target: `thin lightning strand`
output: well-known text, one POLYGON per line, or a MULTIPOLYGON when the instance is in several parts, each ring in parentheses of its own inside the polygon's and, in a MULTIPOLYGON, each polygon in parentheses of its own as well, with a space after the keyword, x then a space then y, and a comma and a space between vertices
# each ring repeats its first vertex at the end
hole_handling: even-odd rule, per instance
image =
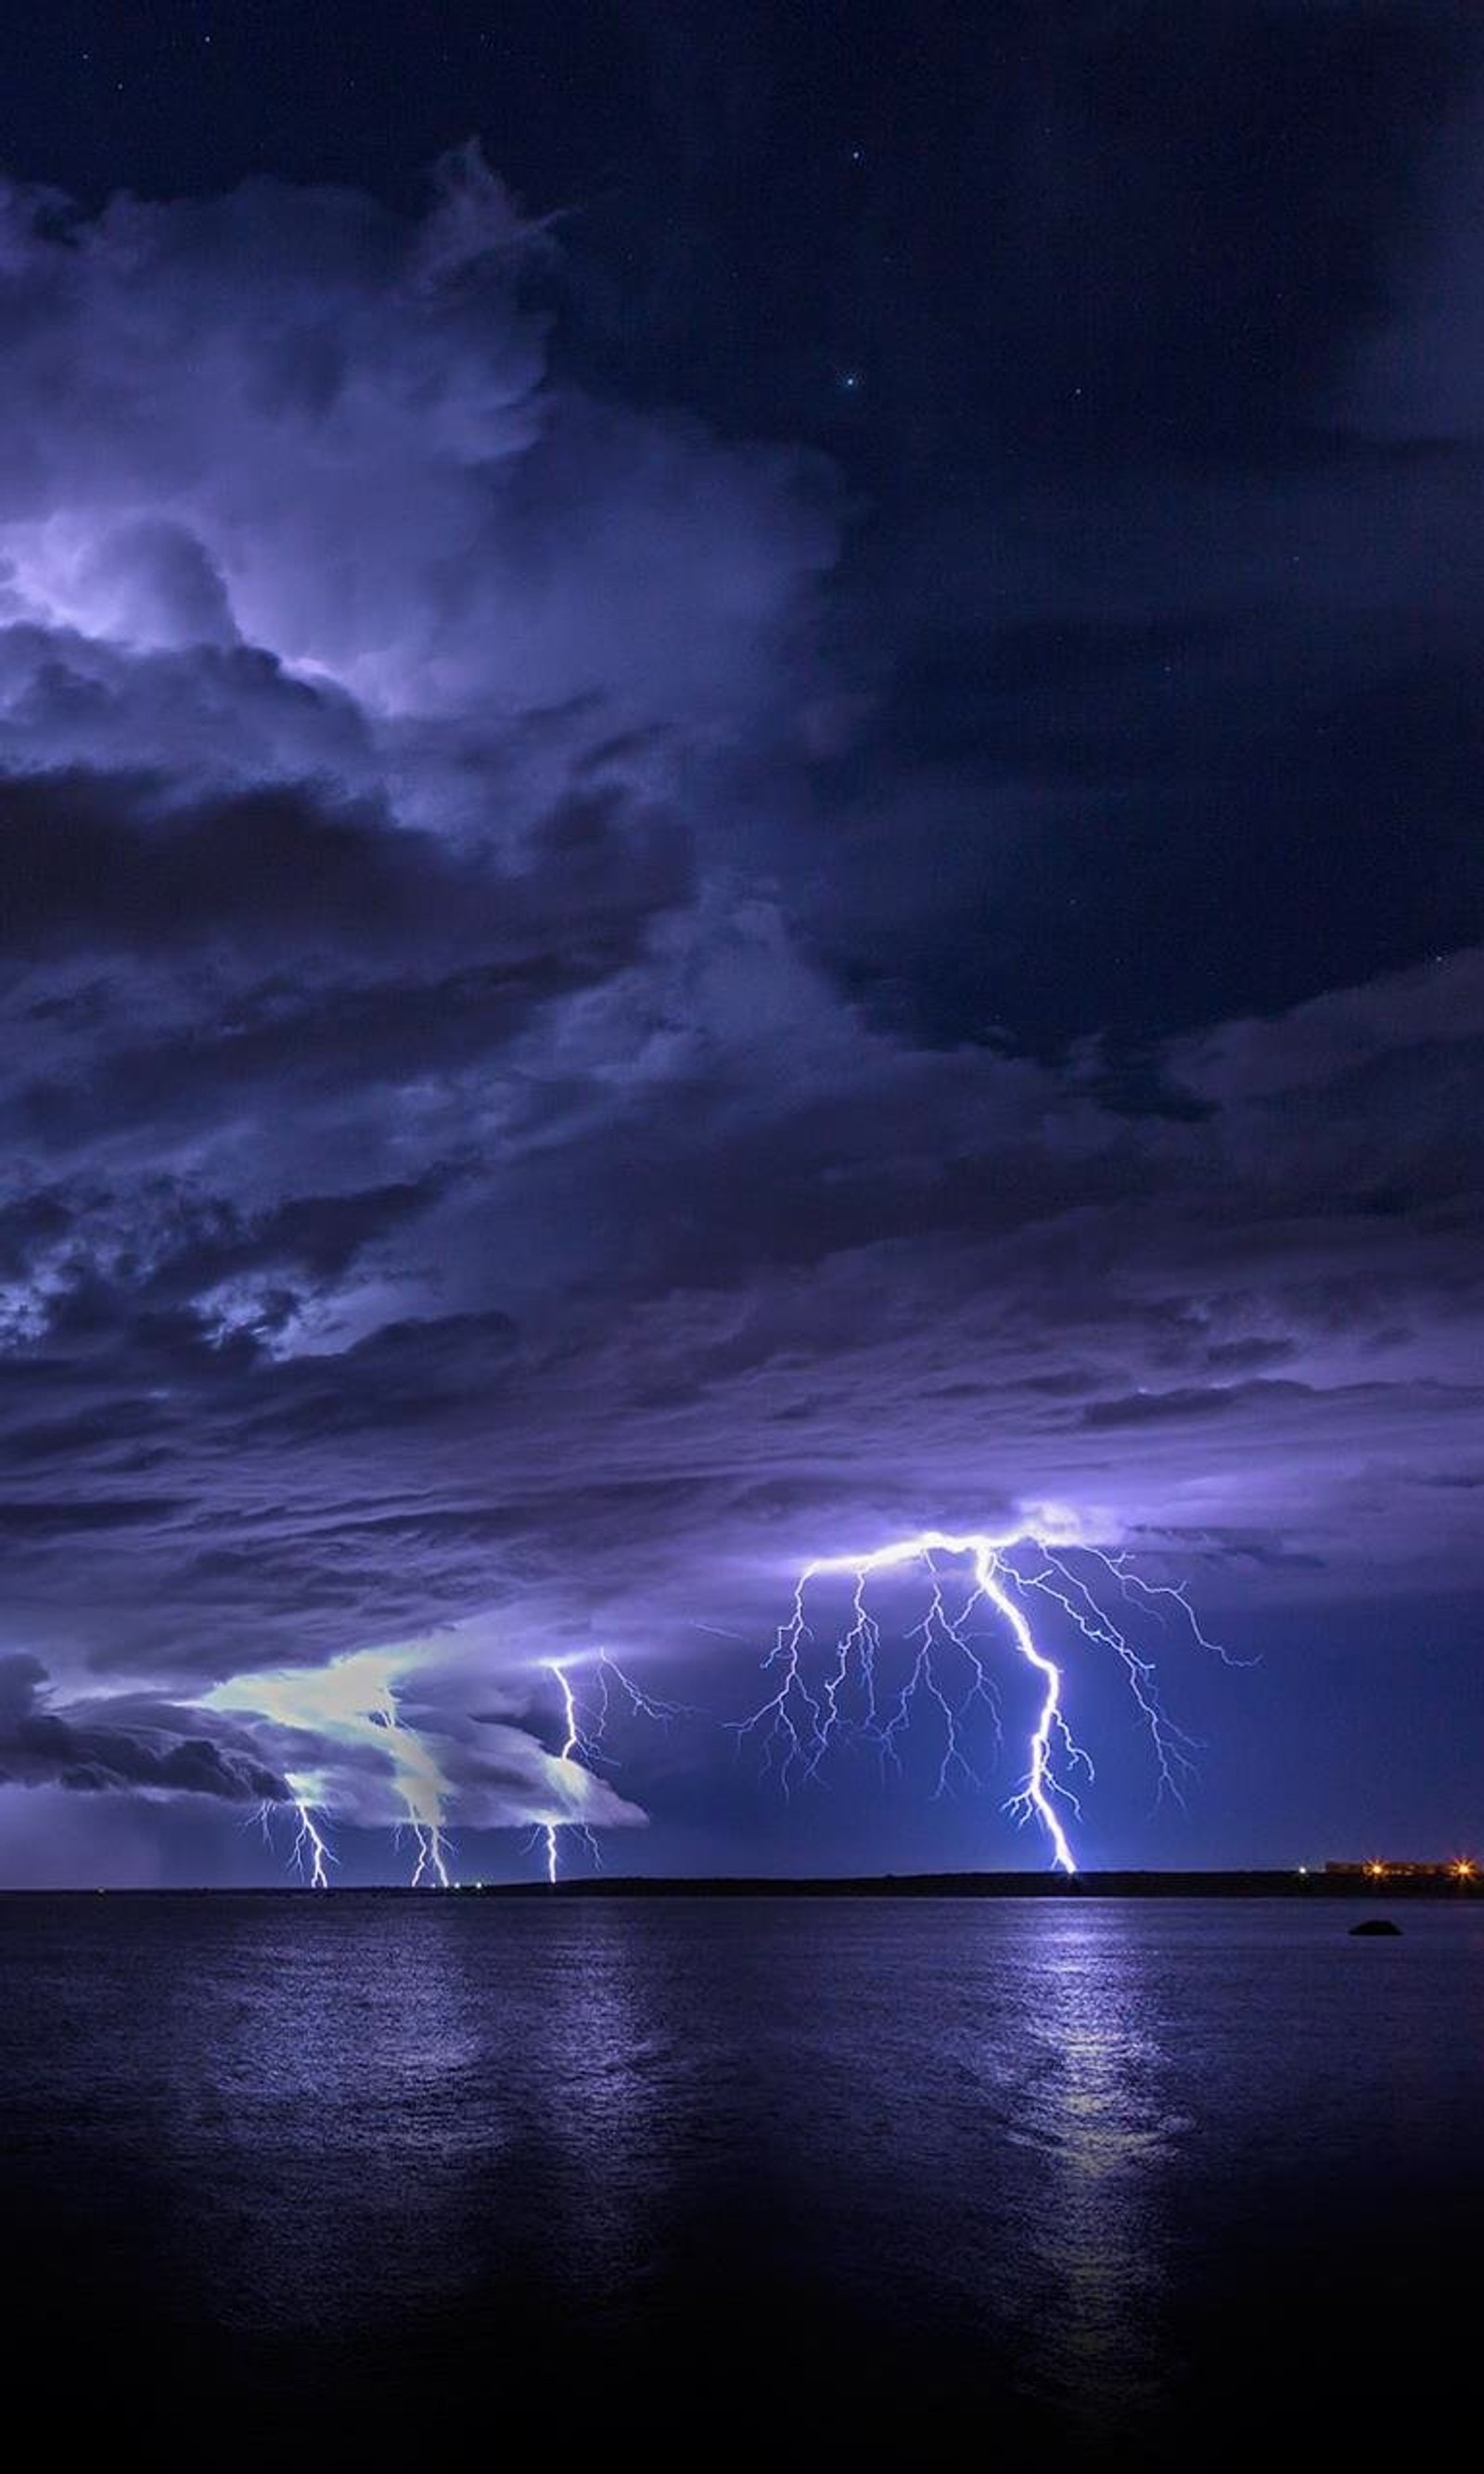
MULTIPOLYGON (((704 1719, 707 1712, 645 1691, 603 1647, 592 1661, 593 1686, 585 1714, 567 1661, 549 1659, 543 1663, 558 1685, 565 1734, 557 1757, 577 1763, 592 1774, 617 1766, 604 1741, 616 1702, 631 1716, 643 1718, 666 1731, 679 1719, 704 1719)), ((581 1837, 596 1869, 602 1866, 601 1851, 593 1830, 585 1823, 574 1821, 538 1824, 536 1843, 545 1846, 547 1879, 554 1886, 559 1875, 560 1831, 566 1830, 581 1837)))
POLYGON ((447 1839, 437 1824, 413 1819, 407 1824, 417 1852, 410 1880, 410 1887, 419 1888, 427 1878, 439 1888, 448 1889, 452 1886, 449 1864, 450 1852, 447 1839))
POLYGON ((615 1697, 620 1694, 627 1704, 629 1714, 645 1720, 666 1732, 678 1720, 705 1720, 711 1714, 695 1707, 655 1695, 644 1690, 604 1648, 598 1651, 596 1660, 597 1706, 594 1719, 588 1725, 581 1748, 582 1758, 590 1763, 614 1767, 613 1758, 603 1748, 603 1740, 615 1697))
MULTIPOLYGON (((557 1757, 565 1761, 571 1760, 585 1747, 577 1711, 575 1696, 566 1668, 560 1661, 547 1661, 547 1668, 555 1680, 562 1699, 566 1734, 557 1757)), ((553 1822, 543 1825, 547 1860, 547 1877, 549 1885, 555 1887, 559 1869, 559 1831, 562 1825, 553 1822)))
MULTIPOLYGON (((579 1717, 576 1697, 565 1663, 555 1660, 545 1661, 557 1684, 561 1695, 566 1734, 557 1756, 564 1761, 577 1761, 591 1771, 602 1758, 597 1741, 607 1710, 606 1688, 595 1734, 586 1734, 579 1717)), ((596 1837, 586 1823, 552 1823, 542 1824, 540 1833, 545 1843, 547 1883, 555 1887, 559 1873, 559 1833, 563 1827, 574 1831, 584 1841, 596 1869, 601 1869, 601 1856, 596 1837)))
MULTIPOLYGON (((949 1615, 937 1568, 930 1553, 924 1558, 931 1579, 931 1600, 926 1614, 908 1636, 919 1642, 917 1657, 889 1718, 879 1734, 884 1761, 901 1774, 898 1739, 909 1724, 919 1694, 934 1703, 941 1721, 943 1747, 934 1796, 945 1796, 958 1773, 973 1787, 983 1784, 964 1752, 961 1730, 974 1704, 981 1701, 990 1711, 997 1744, 1002 1741, 996 1688, 965 1628, 985 1594, 977 1578, 957 1615, 949 1615), (952 1701, 940 1682, 934 1648, 950 1647, 969 1675, 958 1702, 952 1701)), ((859 1610, 867 1575, 858 1578, 854 1603, 859 1610)))
POLYGON ((852 1564, 839 1565, 808 1565, 796 1585, 790 1615, 779 1626, 765 1666, 781 1678, 776 1689, 751 1716, 735 1727, 739 1742, 756 1734, 763 1748, 765 1776, 775 1772, 786 1796, 795 1771, 814 1776, 830 1739, 826 1712, 804 1681, 802 1656, 805 1643, 814 1637, 804 1609, 808 1583, 817 1572, 829 1568, 858 1568, 852 1564))
POLYGON ((1087 1640, 1111 1649, 1123 1664, 1132 1696, 1144 1719, 1156 1753, 1159 1795, 1167 1793, 1183 1807, 1185 1783, 1193 1768, 1194 1740, 1168 1721, 1155 1693, 1155 1663, 1136 1650, 1126 1635, 1096 1599, 1086 1582, 1069 1570, 1059 1555, 1045 1549, 1045 1567, 1037 1573, 1013 1576, 1024 1589, 1039 1590, 1056 1601, 1087 1640))

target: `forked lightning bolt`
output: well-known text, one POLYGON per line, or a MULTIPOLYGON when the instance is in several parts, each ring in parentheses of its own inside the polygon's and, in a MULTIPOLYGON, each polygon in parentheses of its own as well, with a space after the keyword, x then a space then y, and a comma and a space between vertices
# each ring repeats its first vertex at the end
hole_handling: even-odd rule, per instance
POLYGON ((329 1886, 327 1866, 333 1858, 325 1839, 317 1827, 311 1807, 304 1802, 295 1804, 299 1826, 292 1852, 293 1859, 303 1875, 306 1873, 310 1888, 326 1890, 329 1886))
POLYGON ((1198 1643, 1214 1651, 1180 1589, 1143 1583, 1120 1554, 1050 1544, 1029 1529, 1001 1534, 923 1530, 865 1553, 821 1556, 804 1567, 766 1664, 777 1685, 753 1713, 734 1726, 739 1740, 759 1739, 786 1793, 794 1781, 813 1779, 836 1741, 850 1731, 875 1743, 885 1761, 899 1767, 902 1741, 919 1701, 931 1705, 942 1745, 936 1791, 944 1792, 956 1774, 975 1779, 964 1746, 963 1722, 976 1701, 996 1711, 994 1686, 968 1622, 980 1609, 992 1612, 1035 1683, 1035 1708, 1022 1780, 1009 1807, 1022 1821, 1036 1820, 1047 1837, 1055 1866, 1071 1875, 1077 1868, 1066 1823, 1081 1816, 1070 1775, 1092 1777, 1092 1762, 1072 1736, 1063 1707, 1063 1670, 1033 1629, 1028 1601, 1052 1600, 1083 1638, 1116 1655, 1155 1747, 1159 1787, 1179 1797, 1190 1766, 1191 1739, 1168 1720, 1156 1697, 1155 1665, 1070 1558, 1085 1554, 1128 1605, 1165 1623, 1175 1611, 1198 1643), (871 1603, 871 1582, 921 1570, 929 1593, 926 1612, 908 1637, 917 1645, 905 1683, 884 1705, 877 1683, 882 1629, 871 1603), (849 1614, 822 1680, 806 1670, 805 1648, 814 1637, 808 1604, 813 1585, 833 1576, 853 1582, 849 1614), (954 1582, 943 1566, 967 1566, 954 1582))
MULTIPOLYGON (((603 1745, 615 1696, 621 1695, 631 1712, 665 1728, 680 1717, 699 1717, 705 1713, 645 1693, 603 1648, 591 1661, 593 1684, 588 1716, 583 1716, 572 1676, 572 1662, 561 1660, 545 1661, 547 1671, 555 1679, 561 1702, 564 1737, 556 1758, 577 1763, 591 1773, 615 1766, 603 1745)), ((559 1875, 559 1833, 563 1829, 573 1831, 582 1837, 596 1868, 602 1866, 598 1843, 590 1826, 580 1821, 553 1821, 539 1825, 539 1836, 545 1847, 547 1881, 554 1886, 559 1875)))
MULTIPOLYGON (((578 1760, 591 1771, 598 1758, 596 1739, 586 1736, 580 1724, 575 1694, 565 1663, 554 1660, 546 1662, 556 1683, 562 1701, 565 1734, 557 1758, 565 1761, 578 1760)), ((547 1881, 554 1887, 559 1874, 559 1831, 564 1827, 575 1827, 581 1833, 596 1865, 600 1860, 596 1839, 585 1824, 548 1822, 541 1826, 546 1849, 547 1881)))
MULTIPOLYGON (((317 1735, 328 1744, 377 1749, 404 1812, 398 1829, 409 1833, 414 1847, 411 1886, 450 1887, 450 1851, 442 1821, 448 1789, 429 1743, 401 1719, 397 1684, 421 1661, 404 1648, 353 1652, 320 1668, 282 1668, 231 1678, 202 1697, 202 1707, 249 1711, 296 1732, 317 1735)), ((322 1825, 330 1805, 329 1781, 321 1772, 289 1772, 286 1782, 299 1826, 289 1858, 316 1888, 328 1887, 328 1867, 334 1859, 322 1825)))
MULTIPOLYGON (((822 1555, 804 1565, 764 1664, 768 1682, 760 1706, 729 1726, 739 1744, 754 1743, 784 1792, 816 1779, 832 1751, 852 1739, 871 1745, 886 1770, 903 1771, 909 1738, 926 1722, 937 1739, 937 1795, 958 1783, 980 1784, 971 1757, 983 1719, 1000 1738, 999 1691, 991 1661, 996 1637, 1030 1681, 1033 1706, 1021 1774, 1008 1809, 1044 1833, 1054 1866, 1070 1876, 1077 1868, 1069 1829, 1082 1817, 1075 1782, 1093 1778, 1092 1763, 1069 1730, 1060 1650, 1080 1641, 1115 1658, 1153 1747, 1158 1790, 1180 1799, 1195 1745, 1162 1710, 1148 1636, 1177 1623, 1201 1648, 1226 1656, 1204 1633, 1181 1589, 1144 1580, 1126 1556, 1024 1527, 1000 1533, 926 1528, 864 1552, 822 1555), (849 1582, 846 1609, 827 1656, 815 1655, 818 1593, 830 1580, 849 1582), (888 1676, 886 1618, 892 1610, 891 1636, 909 1654, 888 1676)), ((286 1726, 385 1754, 415 1848, 411 1885, 452 1886, 443 1819, 448 1789, 431 1746, 400 1717, 397 1685, 419 1661, 405 1650, 353 1653, 319 1670, 290 1669, 233 1679, 205 1697, 207 1706, 249 1710, 286 1726)), ((718 1724, 704 1711, 649 1694, 604 1650, 541 1661, 557 1693, 561 1734, 553 1757, 569 1774, 552 1784, 556 1811, 534 1827, 549 1884, 559 1880, 563 1831, 580 1834, 596 1865, 599 1847, 582 1814, 594 1779, 617 1766, 605 1739, 611 1720, 641 1718, 667 1729, 679 1720, 718 1724)), ((332 1799, 327 1778, 302 1770, 286 1780, 298 1824, 291 1858, 313 1888, 326 1888, 334 1858, 322 1825, 332 1799)))

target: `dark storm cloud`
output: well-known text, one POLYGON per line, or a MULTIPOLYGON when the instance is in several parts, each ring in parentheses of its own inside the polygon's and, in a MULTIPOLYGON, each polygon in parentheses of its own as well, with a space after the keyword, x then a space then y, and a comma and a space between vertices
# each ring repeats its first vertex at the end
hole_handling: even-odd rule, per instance
MULTIPOLYGON (((1099 371, 1109 473, 1058 447, 1033 471, 1030 378, 1006 372, 999 436, 1016 459, 952 467, 908 521, 885 492, 832 581, 839 501, 811 457, 754 449, 547 372, 527 285, 565 242, 529 233, 474 155, 454 163, 420 227, 351 194, 256 183, 227 198, 80 216, 60 200, 12 194, 0 261, 0 1506, 13 1641, 42 1649, 66 1697, 21 1712, 93 1744, 70 1767, 111 1782, 103 1737, 150 1746, 156 1793, 270 1772, 372 1828, 396 1820, 395 1775, 337 1659, 399 1643, 405 1698, 474 1825, 637 1815, 551 1758, 548 1657, 614 1647, 711 1664, 722 1635, 764 1641, 800 1560, 928 1523, 1007 1525, 1046 1505, 1208 1589, 1346 1593, 1478 1563, 1467 1492, 1446 1482, 1477 1457, 1484 956, 1454 934, 1474 883, 1468 557, 1433 594, 1436 546, 1477 520, 1455 481, 1363 430, 1302 451, 1279 411, 1317 404, 1391 306, 1382 225, 1434 106, 1393 107, 1365 67, 1385 139, 1320 346, 1271 303, 1272 234, 1244 270, 1213 200, 1196 226, 1263 345, 1226 405, 1263 452, 1235 452, 1214 376, 1179 470, 1143 420, 1202 340, 1173 244, 1138 291, 1168 181, 1124 159, 1090 84, 1066 143, 1067 264, 1110 194, 1102 350, 1143 365, 1099 371), (182 1703, 238 1678, 199 1729, 182 1703)), ((1217 105, 1163 59, 1141 78, 1136 132, 1171 109, 1207 135, 1217 105)), ((1340 37, 1303 30, 1295 93, 1309 95, 1340 37)), ((1324 175, 1278 192, 1313 242, 1324 175)), ((1018 275, 1001 334, 1034 323, 1018 275)))
POLYGON ((45 1667, 23 1651, 0 1657, 0 1783, 33 1787, 56 1784, 76 1792, 144 1791, 161 1795, 209 1796, 235 1803, 287 1801, 291 1792, 283 1779, 260 1761, 240 1741, 221 1740, 203 1732, 195 1713, 162 1709, 134 1711, 122 1699, 107 1705, 107 1715, 100 1720, 84 1708, 56 1707, 50 1702, 45 1667))
POLYGON ((1183 1387, 1165 1392, 1151 1392, 1095 1401, 1083 1410, 1083 1421, 1092 1428, 1113 1428, 1142 1425, 1173 1419, 1183 1425, 1191 1420, 1221 1414, 1302 1392, 1305 1387, 1270 1384, 1246 1384, 1216 1388, 1183 1387))
POLYGON ((23 1502, 0 1503, 0 1535, 12 1540, 156 1524, 182 1508, 172 1498, 123 1498, 49 1502, 33 1498, 23 1502))
MULTIPOLYGON (((789 1563, 848 1528, 1009 1517, 1026 1497, 1080 1504, 1113 1534, 1137 1530, 1218 1574, 1236 1528, 1343 1587, 1362 1510, 1448 1464, 1474 1430, 1479 1249, 1468 1109, 1484 974, 1472 963, 1440 987, 1431 976, 1172 1048, 1163 1066, 1203 1106, 1187 1121, 1110 1118, 1063 1077, 984 1059, 905 1061, 874 1038, 836 1058, 838 1134, 828 1153, 791 1149, 788 1107, 772 1104, 781 1174, 716 1181, 737 1100, 724 1076, 686 1145, 665 1130, 676 1094, 662 1081, 623 1114, 626 1143, 651 1149, 666 1211, 639 1246, 604 1142, 525 1153, 520 1180, 450 1189, 435 1255, 444 1290, 523 1289, 523 1316, 423 1311, 328 1352, 253 1301, 225 1340, 190 1315, 66 1324, 11 1366, 31 1392, 36 1488, 56 1467, 39 1404, 73 1398, 61 1444, 100 1492, 138 1460, 182 1488, 117 1558, 103 1535, 76 1573, 32 1539, 16 1585, 51 1626, 75 1627, 107 1589, 106 1659, 165 1658, 186 1672, 280 1655, 322 1656, 358 1638, 417 1635, 483 1604, 503 1610, 485 1636, 494 1662, 585 1643, 588 1624, 631 1644, 691 1609, 719 1622, 767 1603, 789 1563), (1002 1163, 975 1179, 976 1211, 922 1164, 955 1153, 1002 1163), (1416 1198, 1400 1218, 1369 1207, 1377 1146, 1416 1198), (1085 1171, 1065 1185, 1010 1173, 1033 1138, 1085 1171), (108 1417, 120 1382, 152 1395, 147 1415, 108 1417), (704 1278, 712 1214, 725 1278, 704 1278), (857 1198, 848 1226, 835 1205, 842 1181, 857 1198), (98 1398, 95 1443, 78 1394, 98 1398), (876 1104, 856 1114, 863 1075, 876 1104)), ((1370 1554, 1467 1553, 1467 1530, 1443 1511, 1396 1519, 1366 1537, 1370 1554)), ((784 1023, 766 1048, 802 1065, 796 1024, 784 1023)))
MULTIPOLYGON (((419 954, 520 945, 542 926, 551 934, 561 892, 563 924, 575 943, 584 934, 582 892, 590 889, 602 910, 637 908, 633 882, 620 882, 620 848, 625 822, 613 796, 572 797, 541 824, 535 865, 518 879, 503 880, 485 855, 463 856, 426 834, 392 829, 384 815, 335 810, 296 785, 180 808, 125 780, 72 775, 7 782, 0 815, 0 912, 6 956, 32 961, 84 954, 120 957, 269 946, 279 959, 309 960, 328 946, 373 958, 392 947, 403 967, 419 954)), ((644 858, 644 818, 620 852, 625 870, 644 858)))

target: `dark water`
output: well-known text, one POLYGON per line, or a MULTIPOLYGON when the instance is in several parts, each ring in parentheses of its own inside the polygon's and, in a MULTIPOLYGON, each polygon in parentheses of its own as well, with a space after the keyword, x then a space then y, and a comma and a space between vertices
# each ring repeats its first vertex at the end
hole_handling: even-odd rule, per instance
POLYGON ((205 2446, 251 2439, 450 2453, 472 2426, 492 2451, 633 2445, 678 2460, 731 2445, 1015 2447, 1148 2458, 1237 2440, 1285 2455, 1295 2435, 1422 2448, 1469 2402, 1484 2266, 1484 1909, 1408 1904, 1399 1941, 1352 1940, 1353 1906, 1255 1902, 634 1902, 532 1904, 329 1898, 0 1900, 0 2201, 9 2252, 8 2362, 58 2431, 205 2446))

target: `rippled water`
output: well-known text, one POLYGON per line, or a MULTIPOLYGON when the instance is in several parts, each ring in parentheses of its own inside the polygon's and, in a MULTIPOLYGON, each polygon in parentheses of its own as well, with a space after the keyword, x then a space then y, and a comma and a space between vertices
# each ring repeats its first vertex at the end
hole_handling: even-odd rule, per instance
POLYGON ((490 2445, 636 2443, 664 2457, 772 2434, 791 2448, 914 2435, 942 2446, 1182 2449, 1195 2438, 1378 2438, 1391 2419, 1419 2439, 1454 2411, 1451 2331, 1475 2318, 1484 2187, 1484 1909, 1409 1904, 1399 1941, 1352 1940, 1353 1907, 1279 1902, 467 1902, 331 1897, 0 1899, 2 2217, 18 2277, 8 2333, 66 2428, 177 2417, 177 2435, 358 2436, 385 2449, 450 2449, 471 2414, 490 2445))

